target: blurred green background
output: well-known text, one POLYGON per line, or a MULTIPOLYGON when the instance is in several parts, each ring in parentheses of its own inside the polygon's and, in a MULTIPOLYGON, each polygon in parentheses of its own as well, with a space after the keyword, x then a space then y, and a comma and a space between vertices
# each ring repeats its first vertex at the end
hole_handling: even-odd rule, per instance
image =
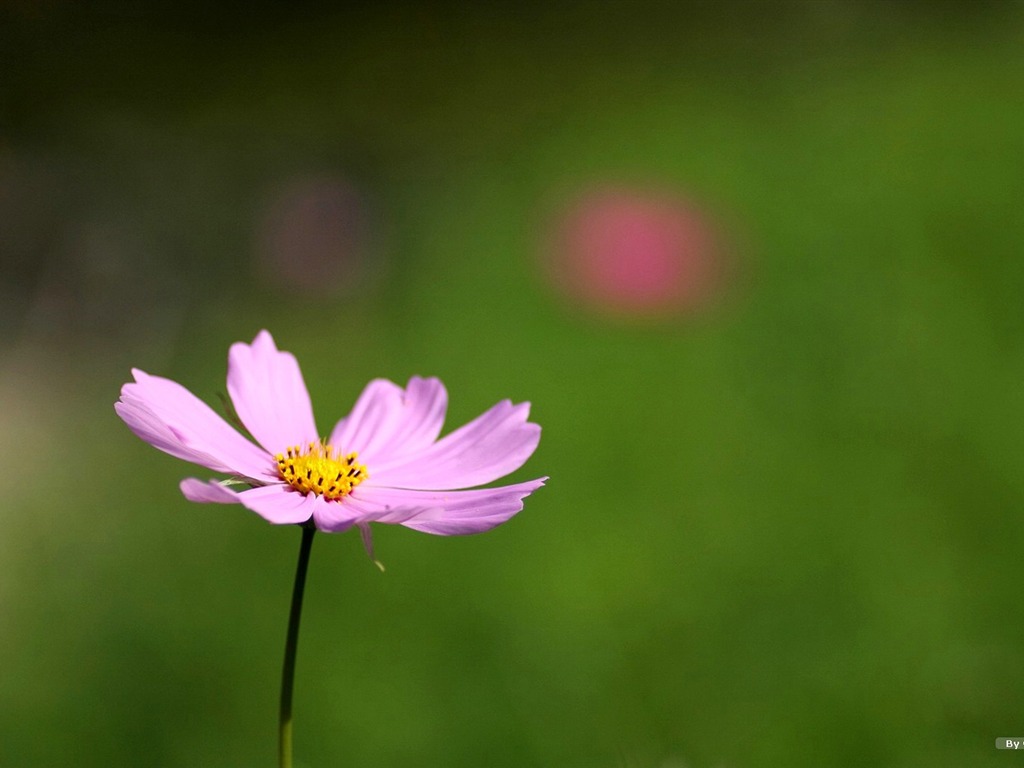
POLYGON ((175 484, 194 469, 139 442, 111 409, 131 366, 180 381, 213 405, 223 390, 227 347, 265 327, 301 361, 323 431, 345 414, 369 378, 439 375, 450 389, 449 428, 506 397, 530 401, 544 439, 517 479, 552 477, 512 522, 482 537, 443 538, 377 525, 378 573, 352 533, 315 542, 296 679, 296 753, 298 766, 528 766, 654 768, 1007 765, 1017 758, 993 748, 994 737, 1024 735, 1024 306, 1024 5, 1018 2, 538 3, 479 6, 385 3, 368 9, 22 1, 0 8, 0 417, 4 532, 0 539, 0 766, 274 766, 279 669, 298 535, 237 508, 187 504, 175 484), (585 190, 608 184, 670 191, 694 202, 727 235, 729 268, 712 302, 651 318, 605 313, 553 285, 544 266, 552 223, 585 190), (339 258, 295 266, 320 245, 339 258))

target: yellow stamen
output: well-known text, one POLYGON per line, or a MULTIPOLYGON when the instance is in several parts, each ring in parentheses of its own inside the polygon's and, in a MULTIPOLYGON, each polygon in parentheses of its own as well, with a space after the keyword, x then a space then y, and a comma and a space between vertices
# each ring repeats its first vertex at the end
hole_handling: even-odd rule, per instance
POLYGON ((286 454, 276 454, 279 476, 294 489, 304 494, 313 493, 329 500, 341 499, 369 476, 365 466, 356 462, 357 454, 353 452, 343 456, 324 440, 315 443, 311 442, 305 450, 299 446, 289 447, 286 454))

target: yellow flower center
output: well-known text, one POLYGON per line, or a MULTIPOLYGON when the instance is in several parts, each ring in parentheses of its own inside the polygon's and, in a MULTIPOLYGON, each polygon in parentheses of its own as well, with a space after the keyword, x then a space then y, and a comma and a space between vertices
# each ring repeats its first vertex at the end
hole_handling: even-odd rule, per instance
POLYGON ((343 456, 323 440, 316 443, 309 443, 306 449, 296 446, 288 448, 287 454, 276 454, 279 476, 294 489, 305 495, 311 492, 330 500, 341 499, 368 477, 366 466, 357 463, 357 454, 353 452, 343 456))

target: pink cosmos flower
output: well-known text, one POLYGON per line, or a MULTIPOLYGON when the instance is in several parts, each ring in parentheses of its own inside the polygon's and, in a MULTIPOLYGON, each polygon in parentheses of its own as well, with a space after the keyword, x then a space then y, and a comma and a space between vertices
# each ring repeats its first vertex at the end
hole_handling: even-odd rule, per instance
POLYGON ((564 292, 594 309, 615 315, 658 318, 695 311, 709 304, 719 293, 726 274, 726 248, 718 225, 700 205, 674 194, 641 187, 599 187, 581 195, 564 214, 554 230, 546 265, 552 278, 564 292))
POLYGON ((247 439, 184 387, 174 381, 133 370, 135 381, 124 385, 114 409, 136 435, 166 453, 231 477, 223 481, 187 478, 179 484, 185 497, 194 502, 239 503, 274 524, 312 524, 324 532, 340 532, 357 525, 372 556, 369 528, 371 522, 396 524, 437 535, 474 534, 503 523, 522 509, 524 498, 545 483, 546 477, 507 486, 467 490, 491 482, 521 467, 539 443, 540 427, 527 421, 530 404, 502 401, 471 422, 438 440, 447 407, 447 393, 439 379, 413 377, 404 388, 381 378, 368 383, 349 415, 338 422, 327 439, 317 430, 308 393, 295 356, 278 350, 269 332, 261 330, 251 345, 236 342, 229 351, 227 388, 237 416, 256 442, 247 439))

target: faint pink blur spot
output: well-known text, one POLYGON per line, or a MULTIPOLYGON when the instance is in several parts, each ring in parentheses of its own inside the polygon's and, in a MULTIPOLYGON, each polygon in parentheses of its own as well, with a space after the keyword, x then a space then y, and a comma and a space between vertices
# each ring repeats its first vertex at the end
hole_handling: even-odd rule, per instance
POLYGON ((371 229, 366 202, 353 184, 343 178, 327 176, 294 178, 274 192, 259 225, 257 237, 262 270, 271 283, 300 293, 324 296, 347 294, 362 288, 371 271, 369 260, 371 229))
POLYGON ((724 254, 717 228, 709 215, 691 202, 671 194, 644 189, 600 188, 585 193, 569 206, 556 225, 553 252, 549 254, 551 274, 559 288, 592 308, 609 314, 658 317, 689 313, 706 305, 717 294, 724 272, 724 254))

